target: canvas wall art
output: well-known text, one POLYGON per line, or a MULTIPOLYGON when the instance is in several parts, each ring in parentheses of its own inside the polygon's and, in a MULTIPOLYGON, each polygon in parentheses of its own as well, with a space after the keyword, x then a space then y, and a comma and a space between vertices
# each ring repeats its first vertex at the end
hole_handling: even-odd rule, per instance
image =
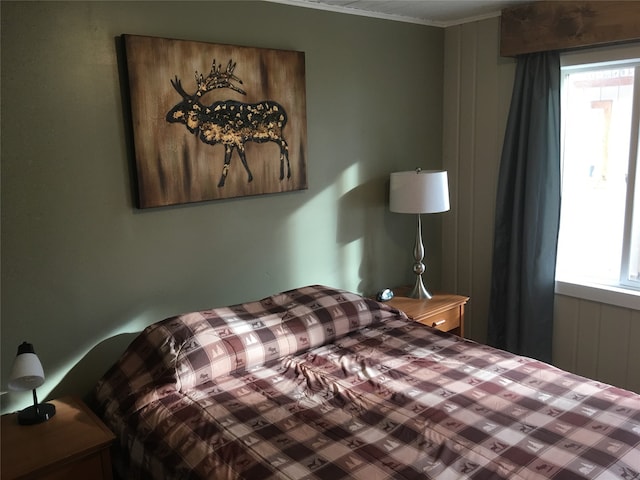
POLYGON ((303 52, 257 48, 131 35, 123 35, 124 40, 131 106, 139 207, 145 208, 254 195, 293 191, 307 188, 305 59, 303 52))

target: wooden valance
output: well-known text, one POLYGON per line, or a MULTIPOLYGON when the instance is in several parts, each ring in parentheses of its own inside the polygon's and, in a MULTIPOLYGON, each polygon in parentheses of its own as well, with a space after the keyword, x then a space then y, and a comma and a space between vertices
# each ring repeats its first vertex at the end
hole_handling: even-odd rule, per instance
POLYGON ((501 17, 501 39, 500 52, 502 56, 515 56, 528 53, 553 50, 562 50, 630 41, 640 39, 640 1, 538 1, 535 2, 503 9, 501 17))

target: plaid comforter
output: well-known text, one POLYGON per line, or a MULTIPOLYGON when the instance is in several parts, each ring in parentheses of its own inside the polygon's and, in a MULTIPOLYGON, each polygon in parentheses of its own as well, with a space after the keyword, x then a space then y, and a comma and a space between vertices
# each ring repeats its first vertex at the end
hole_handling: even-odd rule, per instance
POLYGON ((97 385, 98 412, 118 437, 119 469, 123 478, 182 479, 429 479, 640 479, 640 395, 564 372, 549 365, 488 347, 409 321, 403 313, 355 294, 322 286, 310 286, 283 293, 255 302, 174 317, 148 327, 97 385))

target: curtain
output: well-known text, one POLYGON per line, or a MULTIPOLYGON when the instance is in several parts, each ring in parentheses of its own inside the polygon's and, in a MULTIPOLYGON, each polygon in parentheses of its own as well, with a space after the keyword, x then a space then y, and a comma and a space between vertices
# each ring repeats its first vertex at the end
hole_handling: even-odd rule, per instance
POLYGON ((547 362, 551 362, 553 327, 554 284, 560 209, 560 61, 558 52, 544 52, 519 57, 503 147, 498 183, 492 267, 491 295, 488 328, 488 343, 499 348, 547 362))

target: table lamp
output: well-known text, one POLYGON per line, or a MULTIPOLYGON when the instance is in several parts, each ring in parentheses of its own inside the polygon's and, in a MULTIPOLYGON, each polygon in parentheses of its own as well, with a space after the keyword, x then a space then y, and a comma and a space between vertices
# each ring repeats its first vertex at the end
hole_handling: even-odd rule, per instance
POLYGON ((34 425, 48 420, 55 415, 55 405, 47 403, 39 404, 36 393, 36 388, 42 385, 45 379, 42 365, 34 350, 33 345, 24 341, 18 348, 18 352, 13 364, 8 385, 8 389, 19 391, 32 390, 34 404, 18 412, 18 423, 22 425, 34 425))
POLYGON ((415 286, 409 294, 410 298, 428 299, 432 297, 425 287, 422 278, 426 266, 422 262, 424 255, 424 249, 421 230, 421 213, 436 213, 450 210, 447 171, 425 170, 418 168, 414 171, 407 171, 391 173, 390 180, 390 212, 417 214, 417 231, 414 249, 415 262, 413 268, 416 278, 415 286))

